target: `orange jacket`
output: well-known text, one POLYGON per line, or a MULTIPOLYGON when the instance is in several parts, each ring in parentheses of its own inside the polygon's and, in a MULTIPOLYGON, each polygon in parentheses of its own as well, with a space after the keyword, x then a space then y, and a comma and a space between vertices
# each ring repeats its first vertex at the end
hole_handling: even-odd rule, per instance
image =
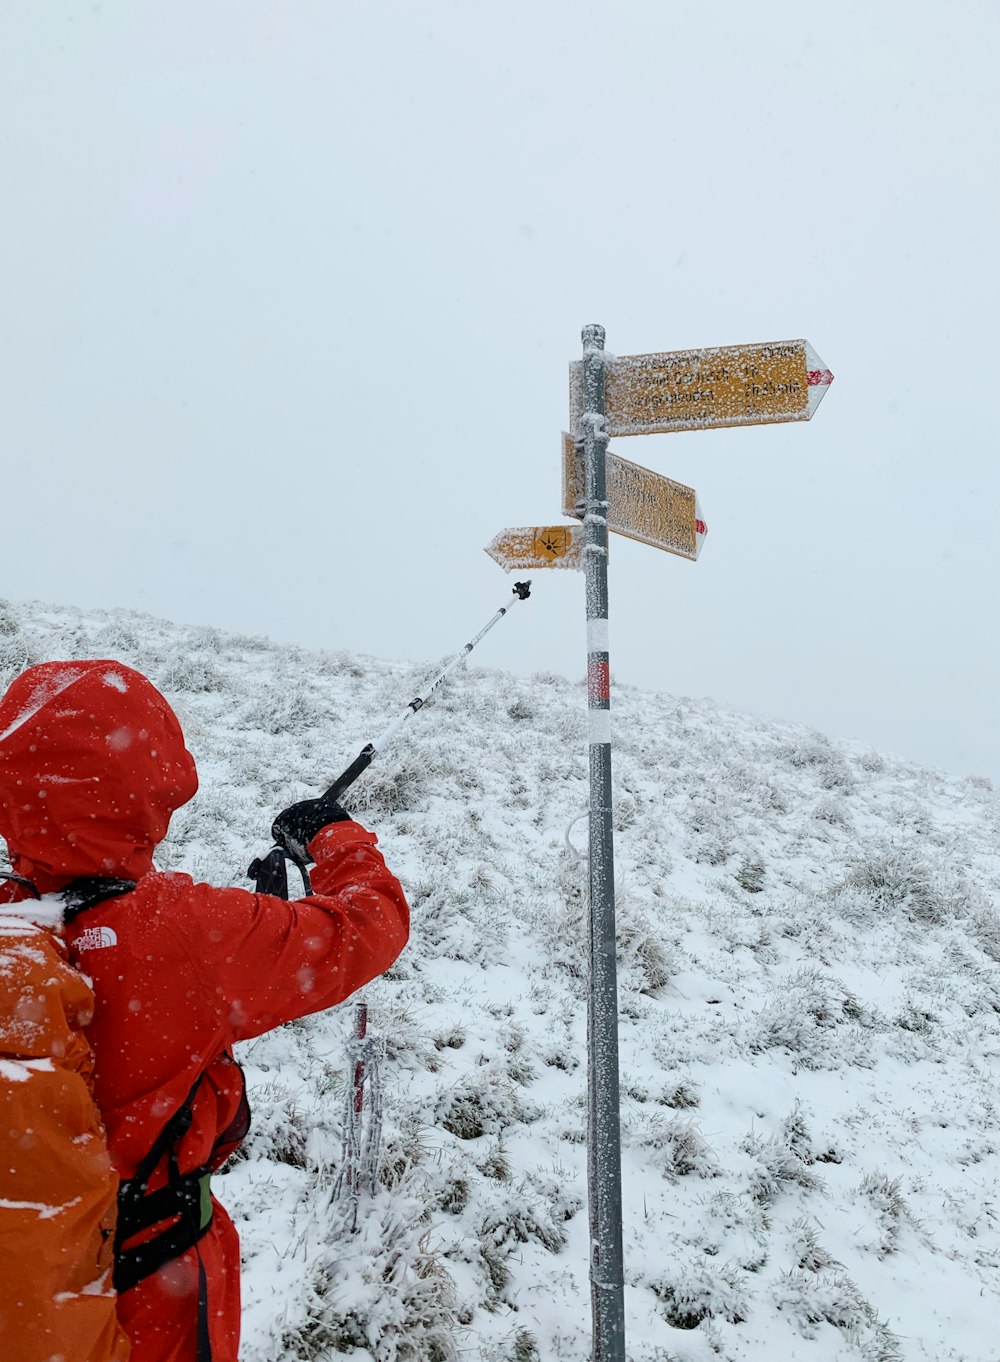
MULTIPOLYGON (((234 1043, 339 1002, 391 965, 408 938, 408 910, 400 884, 385 866, 373 835, 351 821, 330 825, 312 840, 314 896, 293 903, 239 889, 217 889, 181 875, 152 871, 152 850, 165 834, 172 811, 193 795, 198 780, 176 718, 148 680, 117 662, 47 663, 20 676, 0 702, 0 832, 6 837, 15 869, 45 891, 58 890, 79 876, 99 875, 138 880, 136 890, 83 911, 66 929, 72 955, 93 982, 96 1012, 87 1033, 95 1055, 94 1083, 114 1166, 128 1180, 201 1073, 191 1125, 179 1148, 182 1172, 220 1161, 239 1113, 243 1082, 229 1051, 234 1043)), ((217 1202, 209 1234, 193 1249, 119 1297, 119 1315, 133 1342, 132 1362, 195 1362, 199 1261, 207 1276, 212 1362, 236 1362, 239 1327, 239 1256, 235 1230, 217 1202)), ((162 1168, 151 1179, 151 1191, 165 1180, 162 1168)))

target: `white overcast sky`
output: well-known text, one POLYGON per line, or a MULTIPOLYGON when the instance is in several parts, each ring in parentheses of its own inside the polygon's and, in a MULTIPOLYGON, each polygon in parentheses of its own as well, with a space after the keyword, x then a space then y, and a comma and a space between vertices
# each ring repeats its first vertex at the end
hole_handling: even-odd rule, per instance
MULTIPOLYGON (((0 376, 6 498, 0 595, 116 607, 384 657, 437 660, 459 649, 507 596, 511 582, 481 549, 503 527, 560 522, 559 436, 567 421, 567 363, 579 356, 581 325, 599 321, 615 354, 806 337, 837 377, 812 423, 617 440, 613 451, 697 488, 710 533, 697 565, 616 536, 610 564, 612 672, 618 681, 788 718, 961 774, 1000 775, 998 588, 998 93, 1000 7, 995 0, 844 0, 843 4, 526 1, 343 4, 337 0, 42 0, 0 5, 0 163, 2 167, 0 376)), ((585 655, 583 578, 553 571, 536 574, 533 598, 481 644, 479 664, 583 676, 585 655)))

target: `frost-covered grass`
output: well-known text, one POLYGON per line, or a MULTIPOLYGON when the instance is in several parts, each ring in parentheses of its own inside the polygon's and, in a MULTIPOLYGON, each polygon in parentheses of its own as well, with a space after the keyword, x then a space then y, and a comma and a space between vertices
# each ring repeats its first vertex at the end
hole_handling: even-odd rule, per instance
MULTIPOLYGON (((761 722, 706 703, 615 688, 614 712, 627 1330, 631 1362, 836 1362, 995 1362, 1000 1270, 996 1075, 1000 1044, 1000 802, 985 779, 957 780, 789 725, 761 722)), ((295 1024, 243 1048, 256 1109, 253 1135, 217 1187, 241 1228, 245 1262, 245 1362, 353 1356, 358 1362, 462 1358, 485 1362, 586 1361, 590 1342, 586 1189, 584 862, 586 780, 585 688, 545 673, 528 681, 474 666, 458 673, 355 788, 352 805, 377 834, 413 905, 413 941, 387 976, 366 989, 371 1028, 384 1039, 385 1116, 378 1193, 361 1201, 357 1232, 332 1196, 340 1159, 351 1006, 295 1024)), ((289 648, 129 615, 8 604, 0 613, 0 667, 7 678, 32 660, 110 655, 142 669, 163 687, 181 715, 201 772, 202 792, 175 820, 161 862, 219 883, 239 883, 277 808, 325 786, 437 668, 289 648)))

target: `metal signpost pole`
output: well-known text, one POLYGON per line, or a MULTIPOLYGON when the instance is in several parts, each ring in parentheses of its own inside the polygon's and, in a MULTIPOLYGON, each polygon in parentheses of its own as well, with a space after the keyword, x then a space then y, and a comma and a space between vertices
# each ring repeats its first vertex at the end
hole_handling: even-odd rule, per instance
MULTIPOLYGON (((810 420, 834 378, 807 340, 770 342, 608 358, 603 327, 589 324, 582 331, 583 359, 570 365, 570 424, 573 434, 563 436, 563 514, 585 521, 583 527, 525 526, 504 529, 485 549, 504 568, 583 567, 586 581, 588 722, 590 791, 589 832, 588 1154, 588 1184, 593 1341, 592 1362, 625 1362, 624 1295, 615 906, 613 853, 608 620, 608 540, 609 530, 693 561, 698 558, 708 531, 695 490, 607 452, 608 437, 810 420)), ((344 776, 352 778, 370 757, 371 744, 344 776)), ((514 591, 527 594, 527 584, 518 583, 514 591)))
POLYGON ((590 1270, 593 1319, 593 1362, 625 1362, 616 952, 612 815, 607 559, 608 535, 607 517, 604 329, 596 324, 583 329, 583 404, 582 429, 586 472, 585 557, 590 792, 589 857, 590 990, 588 1007, 588 1184, 591 1248, 590 1270))

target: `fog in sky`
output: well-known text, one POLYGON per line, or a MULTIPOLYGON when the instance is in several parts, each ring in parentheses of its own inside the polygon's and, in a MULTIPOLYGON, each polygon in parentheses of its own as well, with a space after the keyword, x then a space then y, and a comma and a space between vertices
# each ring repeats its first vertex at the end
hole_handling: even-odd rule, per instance
MULTIPOLYGON (((567 364, 580 356, 580 327, 599 321, 617 354, 806 337, 837 378, 812 422, 614 440, 612 451, 696 488, 710 531, 697 565, 616 536, 610 562, 612 672, 617 681, 788 718, 962 775, 1000 776, 997 511, 1000 506, 996 366, 999 7, 994 0, 713 3, 340 3, 333 0, 114 0, 13 5, 0 6, 0 141, 3 171, 0 414, 6 484, 1 595, 88 606, 121 606, 300 643, 433 662, 459 649, 508 595, 512 582, 481 550, 501 527, 560 523, 560 432, 567 424, 567 364)), ((532 600, 488 636, 475 656, 480 665, 584 675, 584 590, 577 573, 537 572, 532 600)))

